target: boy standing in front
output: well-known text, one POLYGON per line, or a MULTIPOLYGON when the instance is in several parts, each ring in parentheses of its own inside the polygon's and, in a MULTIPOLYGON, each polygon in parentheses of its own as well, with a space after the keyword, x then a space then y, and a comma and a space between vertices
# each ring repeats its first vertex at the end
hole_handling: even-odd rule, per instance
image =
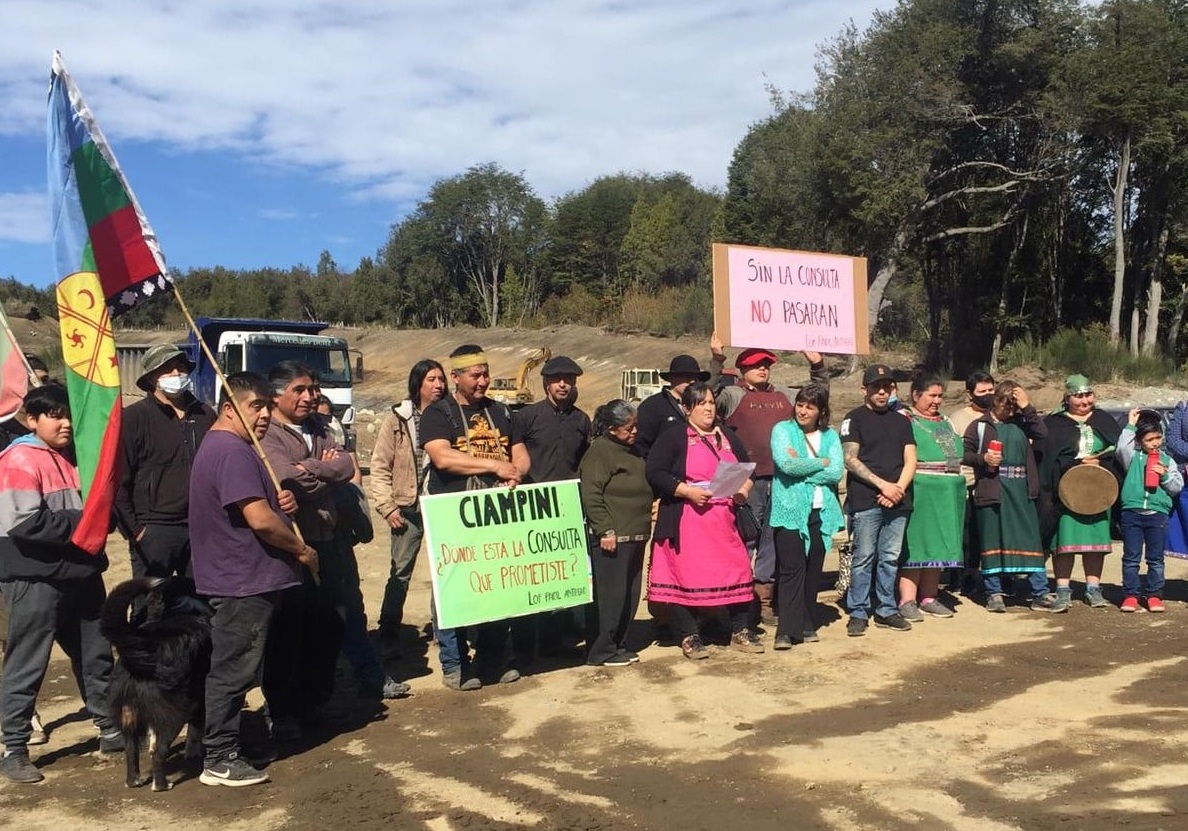
POLYGON ((29 759, 30 723, 55 639, 70 658, 88 711, 100 732, 100 751, 123 751, 123 736, 108 716, 108 691, 113 664, 111 647, 100 631, 100 614, 106 596, 102 575, 109 563, 104 551, 94 556, 70 543, 83 512, 78 471, 61 453, 71 442, 72 429, 66 388, 50 384, 31 390, 25 400, 26 423, 32 433, 15 440, 0 456, 0 583, 9 621, 7 652, 0 688, 0 722, 3 726, 4 755, 0 762, 0 773, 13 782, 36 783, 45 777, 29 759))
POLYGON ((1149 612, 1165 612, 1162 596, 1164 585, 1164 561, 1169 519, 1174 503, 1184 484, 1182 475, 1172 458, 1161 450, 1163 443, 1163 430, 1158 418, 1140 418, 1141 409, 1132 409, 1118 442, 1117 457, 1126 474, 1121 489, 1121 526, 1123 537, 1123 553, 1122 568, 1124 599, 1119 610, 1125 612, 1139 612, 1140 579, 1139 569, 1144 550, 1147 564, 1146 585, 1146 602, 1149 612))

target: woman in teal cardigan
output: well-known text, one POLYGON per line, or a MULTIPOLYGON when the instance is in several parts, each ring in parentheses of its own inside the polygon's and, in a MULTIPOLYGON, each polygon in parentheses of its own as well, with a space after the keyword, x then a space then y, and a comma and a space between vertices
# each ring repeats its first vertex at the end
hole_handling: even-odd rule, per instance
POLYGON ((799 390, 794 403, 794 418, 777 424, 772 431, 771 446, 775 469, 772 487, 770 522, 774 530, 778 577, 777 592, 778 621, 774 649, 789 650, 794 643, 818 641, 813 613, 825 557, 834 533, 844 527, 844 519, 836 489, 844 471, 841 444, 837 432, 828 426, 830 416, 828 387, 811 383, 799 390))

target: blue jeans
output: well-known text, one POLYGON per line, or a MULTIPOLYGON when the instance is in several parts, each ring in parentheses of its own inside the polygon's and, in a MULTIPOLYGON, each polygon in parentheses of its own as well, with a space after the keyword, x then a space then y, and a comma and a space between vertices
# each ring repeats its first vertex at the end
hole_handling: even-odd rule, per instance
POLYGON ((439 649, 439 659, 444 676, 460 670, 464 680, 474 675, 495 674, 497 670, 501 673, 507 666, 507 645, 510 629, 510 621, 506 620, 483 623, 476 626, 474 667, 471 666, 468 633, 469 627, 442 629, 438 627, 435 605, 431 599, 431 619, 439 649))
POLYGON ((874 593, 874 614, 879 617, 886 617, 896 613, 895 583, 904 535, 909 514, 908 510, 875 507, 850 515, 853 550, 851 568, 851 584, 846 597, 846 604, 851 618, 865 619, 870 617, 872 584, 874 593))
MULTIPOLYGON (((1049 585, 1046 571, 1027 572, 1027 578, 1031 591, 1032 599, 1043 599, 1048 593, 1049 585)), ((997 573, 991 574, 982 573, 984 593, 987 597, 1003 593, 1001 575, 997 573)))
POLYGON ((341 536, 336 536, 331 556, 320 558, 323 586, 343 622, 341 650, 352 666, 357 680, 362 684, 381 687, 387 675, 378 655, 368 636, 367 621, 360 583, 357 560, 350 542, 341 536))
POLYGON ((1123 538, 1122 570, 1124 596, 1137 597, 1140 591, 1139 567, 1145 545, 1147 596, 1161 597, 1164 587, 1164 559, 1169 520, 1169 516, 1160 512, 1144 514, 1136 510, 1124 509, 1121 513, 1121 527, 1123 538))
POLYGON ((776 555, 774 541, 774 531, 770 524, 772 477, 758 477, 753 480, 753 484, 748 501, 760 526, 760 536, 756 542, 747 545, 753 556, 753 576, 755 581, 761 583, 774 583, 776 579, 776 555))

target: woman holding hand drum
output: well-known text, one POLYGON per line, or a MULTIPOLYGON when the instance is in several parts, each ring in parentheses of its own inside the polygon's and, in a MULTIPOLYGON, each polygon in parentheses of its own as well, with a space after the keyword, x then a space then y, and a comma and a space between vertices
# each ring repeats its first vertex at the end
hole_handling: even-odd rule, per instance
MULTIPOLYGON (((1055 535, 1050 545, 1056 582, 1056 604, 1052 611, 1066 612, 1071 602, 1071 578, 1076 557, 1081 556, 1085 578, 1085 601, 1091 608, 1109 607, 1102 594, 1100 583, 1105 555, 1111 551, 1109 507, 1089 509, 1070 504, 1061 496, 1062 482, 1076 467, 1091 467, 1099 470, 1073 473, 1075 478, 1083 476, 1093 484, 1082 490, 1092 496, 1110 487, 1115 451, 1121 432, 1120 426, 1109 414, 1096 409, 1094 390, 1085 375, 1075 374, 1067 377, 1063 408, 1045 419, 1048 435, 1043 445, 1041 465, 1041 482, 1046 491, 1044 502, 1044 531, 1055 535), (1093 483, 1091 476, 1097 476, 1104 484, 1093 483)), ((1117 495, 1117 480, 1112 483, 1113 495, 1117 495)))

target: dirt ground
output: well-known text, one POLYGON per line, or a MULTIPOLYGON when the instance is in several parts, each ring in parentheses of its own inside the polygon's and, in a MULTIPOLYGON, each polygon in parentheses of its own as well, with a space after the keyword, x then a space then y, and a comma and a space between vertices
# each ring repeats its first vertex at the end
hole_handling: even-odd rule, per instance
MULTIPOLYGON (((832 829, 992 831, 1058 829, 1183 829, 1188 815, 1188 668, 1188 562, 1169 561, 1168 612, 1163 616, 1091 609, 1079 603, 1066 615, 1033 614, 1021 606, 995 616, 957 595, 953 620, 930 620, 905 634, 874 628, 862 639, 847 638, 833 591, 820 593, 821 643, 747 656, 715 645, 708 661, 686 662, 677 648, 654 646, 642 605, 630 641, 643 660, 626 668, 586 668, 578 655, 535 666, 519 683, 462 694, 442 687, 436 654, 425 637, 431 583, 422 557, 407 606, 404 656, 389 669, 412 684, 413 697, 378 707, 355 698, 347 671, 324 730, 270 764, 271 784, 239 790, 205 788, 176 753, 172 767, 178 786, 167 794, 123 788, 122 758, 101 757, 65 662, 55 658, 39 706, 51 730, 50 744, 31 751, 48 778, 39 786, 0 785, 0 826, 38 831, 123 829, 213 831, 334 828, 445 831, 671 829, 832 829)), ((475 339, 500 357, 494 374, 513 374, 515 356, 545 342, 588 363, 582 400, 587 409, 616 394, 620 368, 665 365, 673 353, 707 351, 698 341, 615 340, 589 329, 553 333, 363 333, 359 340, 370 369, 359 403, 378 411, 398 398, 406 369, 421 355, 445 355, 454 345, 475 339)), ((387 539, 382 538, 357 550, 368 608, 374 619, 387 571, 387 539)), ((1045 408, 1057 400, 1059 380, 1039 374, 1020 378, 1045 408)), ((127 548, 113 536, 109 585, 127 576, 127 548)), ((835 415, 858 403, 856 378, 835 385, 835 415)), ((244 732, 261 735, 257 693, 250 700, 244 732)), ((776 375, 782 384, 807 375, 790 361, 776 375)), ((1118 551, 1107 562, 1107 583, 1120 583, 1118 551)), ((368 416, 361 420, 362 461, 369 451, 368 416)), ((955 406, 961 394, 954 384, 948 402, 955 406)))

